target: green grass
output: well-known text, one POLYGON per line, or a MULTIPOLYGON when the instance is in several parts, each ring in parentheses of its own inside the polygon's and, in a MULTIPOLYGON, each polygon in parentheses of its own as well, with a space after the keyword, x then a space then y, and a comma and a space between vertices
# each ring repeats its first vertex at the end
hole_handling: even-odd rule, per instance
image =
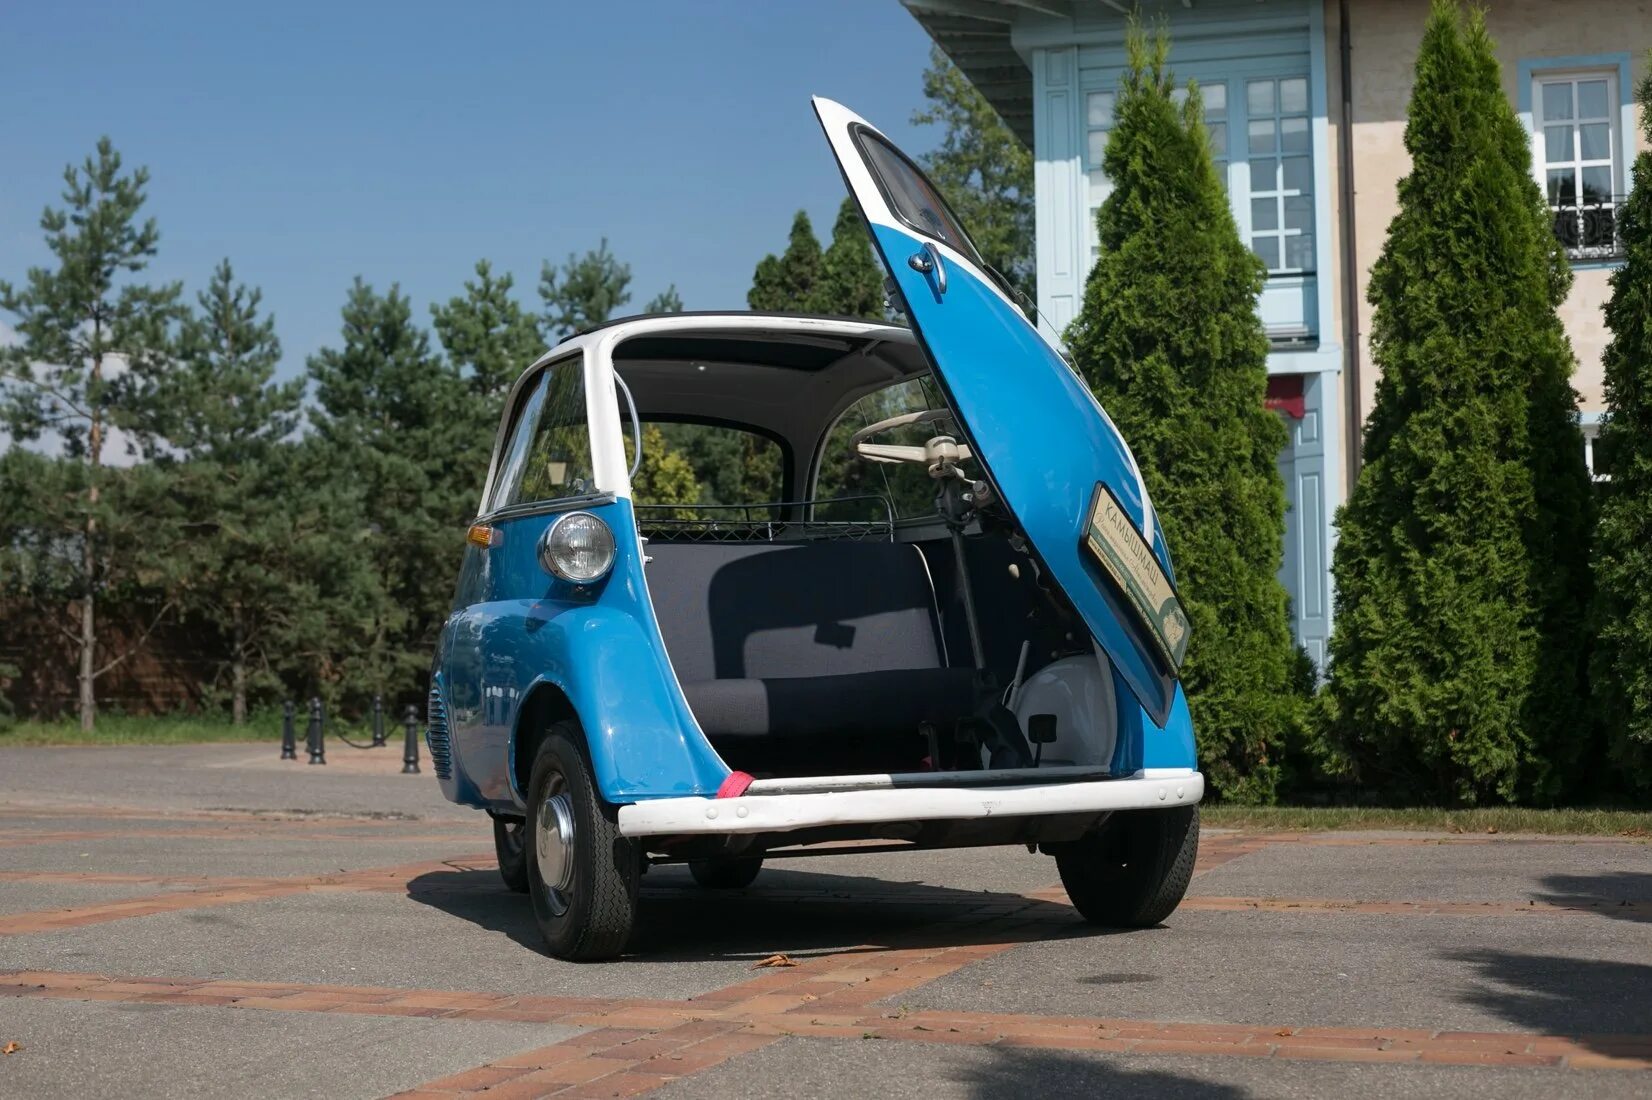
MULTIPOLYGON (((21 721, 0 731, 0 746, 127 745, 154 745, 223 742, 279 741, 281 733, 279 712, 253 714, 245 725, 236 728, 222 715, 189 715, 142 717, 119 715, 99 715, 94 731, 83 734, 75 718, 47 721, 21 721)), ((304 735, 304 719, 300 716, 296 733, 301 742, 304 735)))
POLYGON ((1608 809, 1543 809, 1496 807, 1461 810, 1438 808, 1292 807, 1253 807, 1207 804, 1200 810, 1203 824, 1214 827, 1270 831, 1297 830, 1420 830, 1454 833, 1518 833, 1559 835, 1652 836, 1652 812, 1608 809))

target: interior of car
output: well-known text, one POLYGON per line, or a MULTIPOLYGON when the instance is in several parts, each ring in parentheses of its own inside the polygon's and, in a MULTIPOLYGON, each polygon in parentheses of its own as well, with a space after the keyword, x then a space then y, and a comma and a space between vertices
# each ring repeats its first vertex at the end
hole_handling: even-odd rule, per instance
POLYGON ((988 482, 909 329, 869 325, 861 335, 708 331, 632 337, 614 347, 614 367, 635 400, 645 473, 632 484, 638 524, 647 541, 646 580, 663 640, 695 719, 729 767, 758 776, 823 776, 1023 768, 1051 763, 1097 765, 1049 723, 1018 721, 1013 705, 1021 685, 1053 661, 1093 653, 1088 634, 1058 588, 1042 582, 1038 563, 988 482))

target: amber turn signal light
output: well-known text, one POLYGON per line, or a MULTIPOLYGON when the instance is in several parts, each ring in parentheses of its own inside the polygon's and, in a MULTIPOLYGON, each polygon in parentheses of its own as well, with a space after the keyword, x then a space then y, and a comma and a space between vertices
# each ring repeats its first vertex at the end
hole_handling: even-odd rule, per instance
POLYGON ((498 545, 501 540, 500 533, 494 528, 485 524, 476 524, 469 527, 467 533, 467 541, 473 545, 485 548, 498 545))

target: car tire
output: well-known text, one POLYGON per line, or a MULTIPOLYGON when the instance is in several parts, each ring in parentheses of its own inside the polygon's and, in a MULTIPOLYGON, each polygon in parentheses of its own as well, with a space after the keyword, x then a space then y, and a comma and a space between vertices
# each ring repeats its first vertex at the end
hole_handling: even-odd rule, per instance
POLYGON ((613 958, 624 950, 636 923, 642 855, 638 842, 619 833, 616 808, 601 799, 578 723, 566 720, 552 726, 538 748, 530 777, 525 851, 533 911, 550 955, 570 961, 594 961, 613 958))
POLYGON ((528 835, 526 820, 520 818, 494 816, 493 827, 496 854, 500 875, 507 888, 516 893, 529 893, 528 859, 526 839, 528 835))
POLYGON ((1078 840, 1053 847, 1061 880, 1073 905, 1088 923, 1117 928, 1144 928, 1159 924, 1176 909, 1188 888, 1198 851, 1199 811, 1197 805, 1163 810, 1124 811, 1113 814, 1101 829, 1078 840))
POLYGON ((762 857, 698 860, 691 860, 688 865, 691 876, 697 884, 704 888, 723 890, 744 889, 754 882, 763 864, 762 857))

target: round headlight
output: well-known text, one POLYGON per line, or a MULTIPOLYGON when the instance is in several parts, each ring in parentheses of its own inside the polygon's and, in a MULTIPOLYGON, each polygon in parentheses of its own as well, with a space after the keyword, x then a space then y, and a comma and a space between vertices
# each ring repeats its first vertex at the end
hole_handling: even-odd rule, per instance
POLYGON ((613 565, 616 545, 612 531, 601 518, 586 512, 571 512, 558 517, 546 530, 539 543, 539 558, 543 567, 554 576, 574 584, 588 584, 604 577, 613 565))

